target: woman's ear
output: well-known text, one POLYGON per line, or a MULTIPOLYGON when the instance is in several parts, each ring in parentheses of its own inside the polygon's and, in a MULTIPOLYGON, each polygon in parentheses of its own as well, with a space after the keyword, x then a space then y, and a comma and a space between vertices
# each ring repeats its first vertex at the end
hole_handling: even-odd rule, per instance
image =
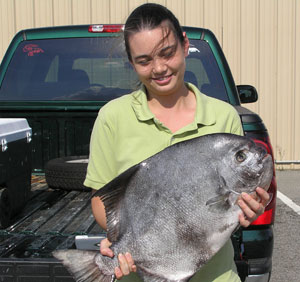
POLYGON ((187 57, 189 53, 189 40, 186 34, 186 32, 183 32, 184 42, 184 51, 185 57, 187 57))

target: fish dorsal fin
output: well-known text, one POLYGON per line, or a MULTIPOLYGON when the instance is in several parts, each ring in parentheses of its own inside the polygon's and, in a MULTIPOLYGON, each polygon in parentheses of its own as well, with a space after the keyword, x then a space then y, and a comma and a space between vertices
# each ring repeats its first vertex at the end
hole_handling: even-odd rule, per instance
POLYGON ((94 196, 95 197, 99 196, 103 203, 105 207, 106 216, 107 222, 107 237, 110 242, 114 242, 118 240, 120 233, 120 205, 127 189, 127 185, 132 177, 138 170, 140 166, 138 164, 128 169, 122 173, 95 193, 94 196))

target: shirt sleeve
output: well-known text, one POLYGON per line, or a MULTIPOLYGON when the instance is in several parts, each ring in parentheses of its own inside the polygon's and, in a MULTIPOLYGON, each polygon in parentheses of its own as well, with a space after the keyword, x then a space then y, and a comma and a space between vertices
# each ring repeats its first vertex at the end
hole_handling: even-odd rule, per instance
POLYGON ((232 121, 231 133, 234 134, 244 136, 244 133, 241 121, 241 119, 237 111, 233 108, 234 113, 232 121))
POLYGON ((99 113, 95 122, 91 136, 90 147, 89 163, 88 164, 86 178, 84 182, 85 186, 95 189, 99 189, 114 178, 116 176, 115 161, 115 157, 113 149, 114 147, 114 134, 112 124, 107 116, 106 112, 103 107, 99 112, 99 113))

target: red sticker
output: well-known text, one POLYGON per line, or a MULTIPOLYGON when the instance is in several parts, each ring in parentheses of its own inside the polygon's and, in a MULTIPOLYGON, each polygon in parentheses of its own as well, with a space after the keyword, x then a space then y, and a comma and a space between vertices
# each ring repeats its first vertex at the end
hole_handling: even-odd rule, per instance
POLYGON ((34 54, 40 53, 44 53, 44 51, 36 44, 28 44, 23 47, 23 52, 27 53, 28 56, 34 56, 34 54))

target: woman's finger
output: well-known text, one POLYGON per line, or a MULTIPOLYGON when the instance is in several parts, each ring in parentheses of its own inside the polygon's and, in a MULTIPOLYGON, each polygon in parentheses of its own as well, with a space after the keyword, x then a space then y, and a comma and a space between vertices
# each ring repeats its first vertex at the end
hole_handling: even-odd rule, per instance
POLYGON ((248 194, 246 193, 242 193, 242 200, 245 204, 246 205, 242 205, 242 209, 245 213, 246 217, 247 217, 250 219, 254 219, 260 215, 264 212, 264 206, 261 202, 261 200, 259 201, 248 194))
POLYGON ((268 192, 263 189, 259 187, 257 187, 256 191, 261 200, 262 205, 265 207, 267 206, 267 205, 270 201, 270 196, 268 192))
POLYGON ((125 255, 121 254, 119 254, 118 257, 119 262, 119 266, 121 270, 123 275, 128 275, 130 272, 130 268, 125 255))
POLYGON ((240 224, 244 227, 248 227, 251 222, 256 219, 256 214, 243 200, 239 200, 238 203, 242 211, 240 215, 239 216, 240 224))
POLYGON ((242 211, 239 215, 239 219, 240 225, 244 227, 248 227, 251 223, 245 216, 243 212, 242 211))
POLYGON ((135 265, 131 255, 130 253, 126 253, 125 255, 121 254, 118 255, 119 267, 116 267, 115 270, 115 275, 117 279, 121 279, 124 275, 127 275, 131 273, 129 272, 136 272, 136 265, 135 265))
POLYGON ((116 279, 120 280, 123 276, 123 274, 120 268, 118 267, 116 267, 115 270, 115 275, 116 279))
POLYGON ((130 253, 125 253, 125 255, 128 265, 130 272, 136 272, 136 267, 134 263, 134 261, 130 253))
POLYGON ((239 205, 242 211, 242 212, 239 216, 239 220, 241 225, 245 227, 248 227, 251 223, 252 222, 257 219, 257 217, 263 214, 266 203, 268 201, 269 197, 268 193, 263 190, 264 189, 258 188, 258 193, 259 199, 258 201, 256 196, 252 196, 246 193, 242 193, 241 198, 238 202, 239 205))
POLYGON ((106 238, 104 239, 100 242, 100 253, 105 256, 113 257, 114 255, 113 251, 110 248, 110 247, 112 243, 106 238))

